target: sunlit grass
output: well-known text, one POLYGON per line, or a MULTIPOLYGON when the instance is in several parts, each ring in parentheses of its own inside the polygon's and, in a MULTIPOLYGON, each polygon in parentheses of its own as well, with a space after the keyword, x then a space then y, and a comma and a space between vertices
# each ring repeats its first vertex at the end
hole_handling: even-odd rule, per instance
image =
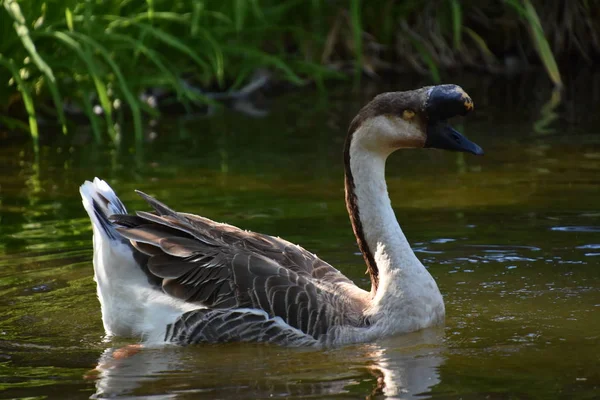
POLYGON ((538 57, 552 82, 559 87, 563 84, 556 60, 557 55, 574 49, 586 60, 597 49, 593 43, 600 43, 598 27, 585 21, 593 11, 586 0, 568 2, 565 11, 535 0, 509 0, 499 3, 484 1, 477 4, 453 0, 435 1, 381 1, 265 0, 185 1, 145 0, 89 2, 66 0, 50 3, 46 0, 0 0, 0 83, 0 122, 8 129, 27 130, 36 144, 39 136, 38 119, 57 123, 65 134, 70 130, 70 110, 85 115, 97 142, 108 136, 113 141, 119 140, 118 121, 133 119, 133 136, 142 141, 144 114, 158 115, 159 111, 141 98, 148 90, 160 90, 188 110, 199 104, 214 102, 208 92, 234 91, 248 84, 256 70, 269 69, 275 82, 285 80, 297 86, 314 81, 322 91, 328 79, 352 75, 357 83, 364 72, 372 75, 384 70, 417 72, 429 75, 432 82, 442 82, 445 69, 465 66, 496 71, 502 69, 506 43, 521 50, 521 57, 538 57), (553 24, 563 30, 555 33, 553 24))
MULTIPOLYGON (((294 57, 285 58, 262 49, 265 34, 276 26, 265 21, 256 3, 244 12, 245 2, 235 2, 234 16, 217 9, 209 10, 205 2, 195 2, 191 9, 184 3, 172 5, 164 1, 105 2, 101 3, 65 1, 62 7, 53 4, 51 8, 45 1, 18 2, 14 0, 4 0, 4 12, 0 13, 3 28, 12 24, 12 29, 6 29, 0 49, 0 63, 9 73, 5 80, 17 97, 3 99, 7 105, 2 114, 13 104, 22 101, 29 118, 29 130, 35 143, 39 135, 37 123, 40 113, 35 104, 46 100, 49 91, 55 114, 66 133, 69 127, 64 114, 65 101, 81 110, 90 121, 96 139, 101 140, 106 133, 114 141, 118 140, 118 133, 115 127, 115 113, 127 112, 133 118, 135 138, 142 139, 142 111, 158 113, 139 99, 144 90, 161 88, 174 94, 177 101, 183 104, 211 102, 200 91, 191 89, 189 82, 199 88, 215 86, 219 90, 227 90, 229 82, 238 81, 237 74, 248 77, 257 68, 270 67, 295 84, 302 84, 303 80, 296 72, 293 65, 294 57), (229 40, 234 36, 240 37, 242 29, 252 16, 258 26, 251 26, 248 36, 238 40, 229 40)), ((24 127, 6 116, 2 121, 14 127, 24 127)))
POLYGON ((562 85, 562 81, 559 70, 549 43, 545 35, 538 15, 530 0, 508 0, 508 4, 512 6, 527 23, 531 37, 537 53, 539 56, 550 78, 556 86, 561 87, 562 85))

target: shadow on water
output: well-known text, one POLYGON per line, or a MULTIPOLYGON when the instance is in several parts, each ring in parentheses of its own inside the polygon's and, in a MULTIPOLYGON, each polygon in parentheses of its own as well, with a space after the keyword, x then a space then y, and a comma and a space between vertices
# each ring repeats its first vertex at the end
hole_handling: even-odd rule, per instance
POLYGON ((132 342, 104 341, 91 267, 91 229, 76 190, 83 180, 99 175, 112 184, 130 210, 148 208, 132 189, 147 191, 176 209, 192 212, 249 229, 281 236, 313 251, 366 288, 369 283, 350 228, 343 201, 341 150, 348 123, 360 106, 380 91, 420 86, 418 81, 365 85, 358 94, 345 86, 334 87, 326 100, 311 92, 295 92, 272 100, 268 117, 255 119, 225 109, 208 119, 200 116, 160 121, 149 127, 142 153, 126 141, 117 149, 90 144, 88 134, 53 138, 53 147, 42 146, 37 160, 26 143, 8 143, 0 147, 0 392, 0 398, 86 398, 93 397, 198 398, 334 397, 339 398, 594 398, 600 386, 600 321, 596 316, 600 308, 600 190, 600 117, 593 111, 600 102, 600 78, 593 75, 573 76, 560 96, 541 78, 531 76, 515 80, 467 76, 455 78, 476 101, 476 113, 455 125, 486 150, 486 157, 430 151, 405 151, 392 156, 388 164, 389 191, 399 220, 417 254, 433 273, 444 295, 448 315, 445 328, 363 345, 321 352, 252 345, 201 346, 146 349, 126 359, 113 359, 112 350, 132 342))

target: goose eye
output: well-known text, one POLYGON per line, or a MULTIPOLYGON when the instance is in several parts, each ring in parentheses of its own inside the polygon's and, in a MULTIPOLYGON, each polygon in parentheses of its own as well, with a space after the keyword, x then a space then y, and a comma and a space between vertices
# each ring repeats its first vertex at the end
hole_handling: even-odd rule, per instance
POLYGON ((411 110, 407 109, 408 110, 404 110, 403 113, 402 118, 407 121, 413 119, 415 115, 415 112, 411 110))

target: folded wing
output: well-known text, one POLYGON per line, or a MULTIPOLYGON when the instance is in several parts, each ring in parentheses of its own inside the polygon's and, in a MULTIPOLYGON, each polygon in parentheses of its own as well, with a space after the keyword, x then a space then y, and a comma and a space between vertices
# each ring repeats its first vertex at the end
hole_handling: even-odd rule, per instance
POLYGON ((282 239, 246 231, 226 224, 220 224, 205 218, 189 214, 178 213, 151 197, 139 192, 154 209, 156 213, 138 212, 136 216, 115 215, 110 218, 121 234, 130 241, 137 250, 148 256, 147 267, 150 273, 162 281, 162 289, 169 295, 188 302, 197 303, 212 309, 235 309, 246 308, 264 310, 270 317, 280 317, 289 325, 317 339, 331 328, 339 325, 360 326, 365 323, 362 317, 362 300, 367 293, 357 287, 337 270, 306 250, 282 239))

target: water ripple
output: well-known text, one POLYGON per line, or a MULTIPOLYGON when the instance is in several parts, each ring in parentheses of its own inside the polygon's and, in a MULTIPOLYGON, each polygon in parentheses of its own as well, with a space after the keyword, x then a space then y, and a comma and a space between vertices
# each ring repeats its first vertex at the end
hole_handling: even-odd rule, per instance
POLYGON ((495 245, 491 244, 481 245, 477 244, 475 245, 465 245, 465 247, 483 248, 487 252, 498 252, 516 250, 522 250, 539 251, 542 249, 536 246, 520 245, 495 245))
POLYGON ((600 232, 600 227, 596 226, 557 226, 549 228, 552 231, 573 232, 600 232))
POLYGON ((420 247, 416 248, 413 248, 413 251, 416 253, 435 254, 441 254, 445 253, 443 251, 439 251, 429 250, 428 248, 424 247, 420 247))
POLYGON ((440 244, 442 244, 456 241, 456 239, 448 238, 441 238, 437 239, 431 240, 431 243, 440 244))
POLYGON ((589 244, 585 245, 577 246, 576 249, 592 249, 597 250, 595 249, 600 249, 600 244, 589 244))

